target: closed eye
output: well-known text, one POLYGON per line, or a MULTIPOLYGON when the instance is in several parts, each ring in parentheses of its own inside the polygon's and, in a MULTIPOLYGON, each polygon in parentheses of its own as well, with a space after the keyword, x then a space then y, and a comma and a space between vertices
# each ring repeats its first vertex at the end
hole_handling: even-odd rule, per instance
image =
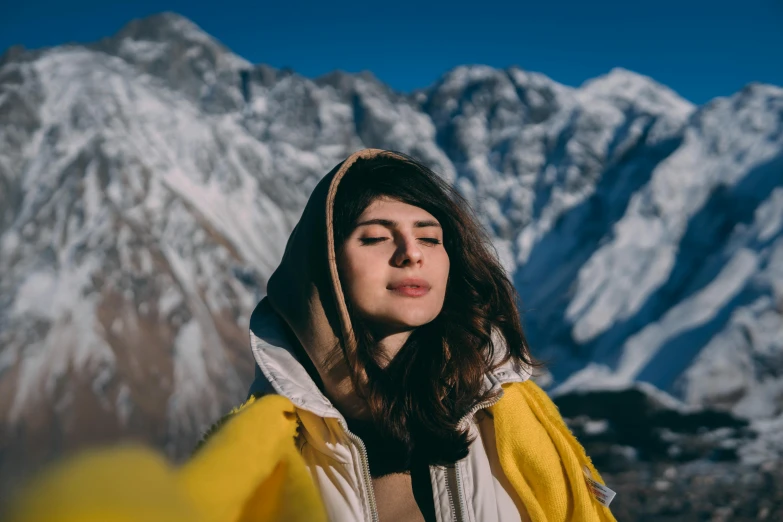
MULTIPOLYGON (((363 245, 369 245, 378 243, 387 239, 389 239, 385 237, 377 237, 373 238, 359 238, 363 245)), ((420 240, 433 245, 437 245, 442 244, 440 240, 436 238, 419 238, 420 240)))
POLYGON ((375 238, 359 238, 363 245, 364 244, 374 244, 382 241, 387 239, 389 238, 381 237, 377 237, 375 238))

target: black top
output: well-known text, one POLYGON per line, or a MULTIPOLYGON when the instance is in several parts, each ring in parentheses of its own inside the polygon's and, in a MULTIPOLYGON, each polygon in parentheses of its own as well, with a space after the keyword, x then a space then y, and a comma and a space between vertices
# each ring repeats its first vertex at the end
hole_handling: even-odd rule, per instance
MULTIPOLYGON (((372 422, 355 420, 346 418, 346 422, 350 431, 361 439, 366 448, 371 477, 378 478, 391 473, 399 472, 410 474, 414 498, 426 522, 436 522, 434 501, 429 472, 429 463, 424 459, 410 453, 407 449, 379 435, 377 430, 372 422)), ((297 359, 302 364, 321 392, 325 394, 323 383, 315 367, 306 352, 289 330, 297 359)))
POLYGON ((377 430, 371 422, 346 419, 350 431, 362 440, 366 448, 371 476, 377 478, 393 473, 405 473, 411 475, 411 484, 414 498, 426 522, 436 521, 434 501, 429 471, 429 462, 415 454, 411 455, 407 449, 379 435, 377 430))

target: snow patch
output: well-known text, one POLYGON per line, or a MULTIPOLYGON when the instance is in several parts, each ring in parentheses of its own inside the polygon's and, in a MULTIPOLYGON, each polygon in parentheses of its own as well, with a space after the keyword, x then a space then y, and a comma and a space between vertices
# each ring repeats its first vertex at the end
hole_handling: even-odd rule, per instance
POLYGON ((131 56, 138 60, 145 62, 151 62, 161 58, 167 54, 169 46, 169 42, 160 42, 144 40, 137 40, 125 37, 122 40, 119 47, 119 54, 127 56, 131 56))
POLYGON ((620 378, 630 381, 635 378, 665 342, 712 319, 727 302, 741 291, 759 266, 756 252, 744 249, 737 252, 723 268, 718 276, 703 289, 671 308, 661 320, 646 327, 625 342, 617 373, 620 378))

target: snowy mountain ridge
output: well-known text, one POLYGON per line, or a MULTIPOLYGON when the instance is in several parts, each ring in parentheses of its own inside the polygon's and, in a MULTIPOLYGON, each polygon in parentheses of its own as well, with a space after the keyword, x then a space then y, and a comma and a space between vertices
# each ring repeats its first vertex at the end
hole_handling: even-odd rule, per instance
POLYGON ((408 95, 395 92, 370 74, 333 73, 311 81, 293 72, 247 63, 183 17, 169 13, 131 22, 116 35, 96 43, 29 51, 11 48, 0 61, 0 443, 0 465, 6 474, 87 444, 129 436, 163 447, 174 457, 186 454, 203 428, 243 397, 253 373, 245 334, 251 310, 260 297, 312 188, 321 176, 352 151, 366 147, 397 149, 418 157, 454 184, 477 209, 521 295, 524 321, 535 354, 549 362, 554 393, 648 382, 693 407, 713 406, 774 426, 783 409, 783 88, 753 83, 734 95, 696 107, 647 77, 618 68, 575 89, 517 67, 458 66, 429 87, 408 95))

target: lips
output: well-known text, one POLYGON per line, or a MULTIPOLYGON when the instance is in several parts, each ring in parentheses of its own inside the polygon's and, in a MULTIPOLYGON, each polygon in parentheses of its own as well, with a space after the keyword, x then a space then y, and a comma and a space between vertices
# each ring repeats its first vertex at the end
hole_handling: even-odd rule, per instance
POLYGON ((427 294, 431 288, 429 283, 423 279, 415 278, 407 278, 397 282, 393 283, 386 288, 400 295, 408 297, 420 297, 427 294))

